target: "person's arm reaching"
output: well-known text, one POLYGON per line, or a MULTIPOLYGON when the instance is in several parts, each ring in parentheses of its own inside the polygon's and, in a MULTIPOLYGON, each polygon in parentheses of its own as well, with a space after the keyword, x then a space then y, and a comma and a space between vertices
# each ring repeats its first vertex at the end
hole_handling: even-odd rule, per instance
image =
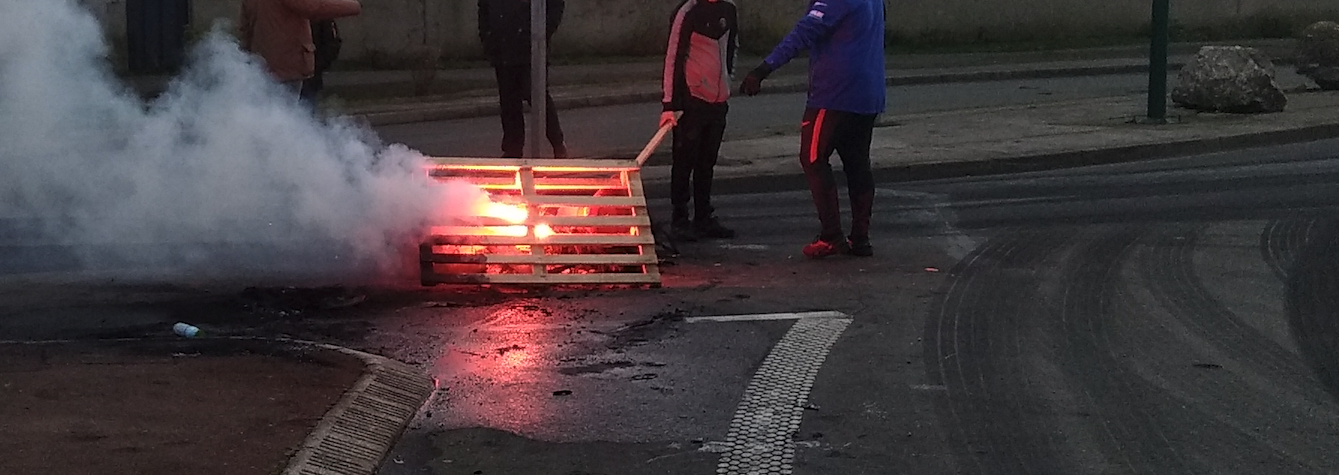
POLYGON ((771 72, 784 65, 796 57, 803 51, 810 49, 821 40, 832 34, 838 24, 851 10, 850 0, 820 0, 812 3, 809 11, 795 26, 792 30, 755 69, 750 72, 741 85, 741 92, 747 95, 756 95, 761 89, 761 83, 771 72))
MULTIPOLYGON (((685 63, 690 50, 691 30, 685 23, 687 7, 680 7, 671 17, 662 81, 662 103, 664 113, 683 109, 687 91, 687 86, 684 71, 685 63)), ((662 113, 662 123, 664 117, 662 113)))
POLYGON ((736 63, 739 47, 739 26, 737 12, 732 12, 732 18, 728 19, 732 27, 728 34, 726 58, 724 58, 726 62, 726 70, 730 78, 734 79, 736 63))

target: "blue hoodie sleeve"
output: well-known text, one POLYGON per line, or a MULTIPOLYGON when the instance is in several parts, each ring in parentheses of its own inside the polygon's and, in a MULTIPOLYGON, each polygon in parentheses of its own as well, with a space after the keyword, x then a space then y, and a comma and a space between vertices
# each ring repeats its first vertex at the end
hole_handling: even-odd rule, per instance
POLYGON ((831 35, 839 22, 851 11, 852 7, 849 0, 818 0, 811 3, 809 12, 798 22, 793 29, 774 49, 764 60, 770 68, 774 70, 784 65, 796 57, 803 51, 810 49, 821 40, 831 35))

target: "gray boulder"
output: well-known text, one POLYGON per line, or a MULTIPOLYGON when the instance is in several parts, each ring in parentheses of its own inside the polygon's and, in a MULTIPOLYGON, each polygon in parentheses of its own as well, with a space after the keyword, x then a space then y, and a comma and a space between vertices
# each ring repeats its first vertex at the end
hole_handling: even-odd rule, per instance
POLYGON ((1275 70, 1271 60, 1256 49, 1238 46, 1204 46, 1192 61, 1181 69, 1175 81, 1171 96, 1172 102, 1189 109, 1207 112, 1250 113, 1277 112, 1283 111, 1287 103, 1286 95, 1275 81, 1275 70))
POLYGON ((1339 90, 1339 23, 1328 21, 1323 21, 1311 25, 1303 31, 1298 42, 1296 62, 1296 69, 1298 73, 1311 79, 1323 90, 1339 90))

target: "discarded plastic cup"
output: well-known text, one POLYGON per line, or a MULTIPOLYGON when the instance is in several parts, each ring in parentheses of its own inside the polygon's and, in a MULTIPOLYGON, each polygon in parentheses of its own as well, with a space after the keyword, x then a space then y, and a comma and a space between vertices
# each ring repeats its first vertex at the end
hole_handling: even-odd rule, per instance
POLYGON ((177 335, 188 338, 192 338, 196 336, 200 333, 200 329, 198 327, 180 322, 173 325, 173 330, 177 335))

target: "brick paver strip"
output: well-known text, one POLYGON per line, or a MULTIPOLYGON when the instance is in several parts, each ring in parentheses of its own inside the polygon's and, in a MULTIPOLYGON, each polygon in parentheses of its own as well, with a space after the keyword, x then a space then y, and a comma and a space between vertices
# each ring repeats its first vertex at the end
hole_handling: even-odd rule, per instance
POLYGON ((370 475, 375 473, 383 460, 407 425, 436 389, 435 381, 417 369, 390 359, 337 346, 306 342, 293 342, 326 348, 359 357, 367 364, 368 370, 364 375, 322 419, 284 471, 283 475, 370 475))

